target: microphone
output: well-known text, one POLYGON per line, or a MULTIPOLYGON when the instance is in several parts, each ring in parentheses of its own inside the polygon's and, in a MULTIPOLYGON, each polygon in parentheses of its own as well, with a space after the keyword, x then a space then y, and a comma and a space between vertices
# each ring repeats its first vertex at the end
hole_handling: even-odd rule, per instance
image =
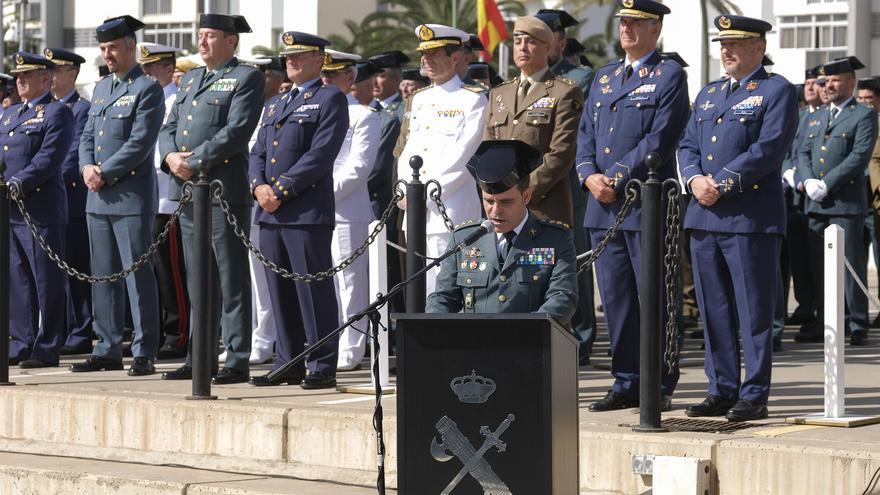
POLYGON ((459 249, 464 247, 473 243, 478 239, 490 232, 494 232, 494 227, 491 220, 486 219, 481 223, 479 227, 458 244, 456 248, 459 249))

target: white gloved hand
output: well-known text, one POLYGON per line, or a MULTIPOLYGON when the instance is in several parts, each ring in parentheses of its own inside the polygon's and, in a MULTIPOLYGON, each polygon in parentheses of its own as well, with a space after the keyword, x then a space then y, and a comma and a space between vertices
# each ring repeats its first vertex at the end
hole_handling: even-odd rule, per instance
POLYGON ((788 169, 783 172, 782 176, 783 180, 790 188, 794 189, 796 186, 794 180, 795 173, 794 169, 788 169))
POLYGON ((818 202, 823 200, 827 195, 827 187, 823 181, 815 179, 807 179, 804 183, 804 187, 807 194, 812 200, 818 202))

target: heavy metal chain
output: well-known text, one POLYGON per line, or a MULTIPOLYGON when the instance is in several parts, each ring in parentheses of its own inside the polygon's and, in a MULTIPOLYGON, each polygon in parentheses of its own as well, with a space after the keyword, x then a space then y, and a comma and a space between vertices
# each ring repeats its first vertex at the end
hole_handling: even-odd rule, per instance
POLYGON ((447 228, 450 232, 454 230, 455 225, 448 216, 446 208, 441 199, 442 188, 438 181, 434 179, 432 179, 426 182, 426 188, 430 189, 428 193, 429 198, 434 202, 447 228), (434 188, 430 188, 431 185, 435 186, 434 188))
POLYGON ((69 275, 79 280, 93 284, 114 282, 124 278, 142 267, 149 262, 163 242, 167 239, 173 224, 178 220, 183 208, 192 199, 191 182, 187 182, 183 185, 182 194, 178 206, 155 240, 144 253, 133 262, 131 266, 110 275, 96 276, 83 273, 72 267, 55 252, 38 230, 31 217, 25 208, 23 199, 18 188, 10 184, 9 192, 11 198, 16 204, 32 234, 40 247, 57 266, 69 275))
POLYGON ((603 237, 592 250, 585 260, 580 266, 578 270, 578 274, 592 268, 592 266, 606 248, 609 242, 613 239, 626 216, 632 204, 638 197, 637 187, 627 187, 625 199, 618 212, 612 225, 605 233, 603 237))
POLYGON ((309 283, 321 281, 332 277, 337 273, 348 267, 358 258, 365 253, 369 245, 373 243, 378 235, 384 228, 397 203, 405 196, 399 186, 405 181, 398 181, 395 185, 395 194, 380 218, 378 224, 369 235, 363 244, 337 265, 327 270, 312 274, 301 274, 284 269, 264 255, 250 240, 249 236, 239 225, 228 204, 223 197, 223 187, 220 181, 215 180, 212 184, 214 198, 218 201, 220 207, 225 215, 227 223, 233 228, 234 233, 252 254, 265 266, 280 276, 296 281, 309 283))
POLYGON ((666 343, 664 357, 668 373, 672 374, 678 369, 679 361, 677 303, 680 292, 679 285, 679 274, 681 267, 680 237, 681 221, 681 210, 679 202, 679 190, 676 184, 667 191, 667 204, 664 265, 666 297, 666 315, 667 319, 665 333, 666 343))

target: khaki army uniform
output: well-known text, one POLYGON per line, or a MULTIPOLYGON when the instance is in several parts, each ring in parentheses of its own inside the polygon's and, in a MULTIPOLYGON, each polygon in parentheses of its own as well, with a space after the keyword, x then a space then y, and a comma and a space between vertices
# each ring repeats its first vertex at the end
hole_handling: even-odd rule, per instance
POLYGON ((542 164, 531 173, 531 186, 533 191, 530 210, 541 218, 572 224, 572 196, 569 174, 575 160, 577 131, 584 100, 582 91, 569 80, 555 76, 549 69, 529 90, 521 102, 516 100, 521 79, 517 78, 506 82, 493 89, 490 94, 484 135, 484 139, 511 139, 520 140, 538 149, 544 156, 542 164))

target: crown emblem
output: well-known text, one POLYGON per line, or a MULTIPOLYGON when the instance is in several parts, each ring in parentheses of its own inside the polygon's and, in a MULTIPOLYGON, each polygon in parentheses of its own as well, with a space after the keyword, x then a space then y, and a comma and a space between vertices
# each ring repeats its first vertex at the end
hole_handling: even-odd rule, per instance
POLYGON ((635 5, 634 4, 633 0, 624 0, 622 3, 622 5, 626 8, 631 8, 635 5))
POLYGON ((474 369, 471 373, 472 374, 454 378, 450 383, 450 387, 457 396, 460 402, 472 404, 480 404, 485 403, 494 392, 496 388, 494 380, 477 375, 474 369))
POLYGON ((44 51, 44 53, 45 57, 51 60, 53 57, 53 52, 48 48, 47 47, 44 51))
POLYGON ((149 50, 146 46, 142 45, 140 48, 140 52, 141 58, 145 58, 150 56, 150 54, 149 50))
POLYGON ((332 58, 329 54, 325 53, 324 54, 324 58, 323 65, 326 66, 331 64, 332 62, 332 58))
POLYGON ((289 32, 285 32, 282 37, 282 40, 284 44, 289 46, 294 44, 294 39, 293 35, 289 32))
POLYGON ((434 39, 435 35, 434 31, 429 27, 424 24, 420 26, 419 33, 419 37, 421 41, 428 41, 434 39))
POLYGON ((818 70, 818 74, 823 76, 827 75, 825 73, 825 68, 824 66, 820 66, 818 70))
POLYGON ((719 26, 723 29, 730 29, 732 25, 731 21, 728 17, 724 16, 721 16, 718 22, 719 26))
POLYGON ((16 64, 21 65, 25 63, 25 60, 23 56, 19 53, 20 54, 16 54, 15 59, 16 64))

